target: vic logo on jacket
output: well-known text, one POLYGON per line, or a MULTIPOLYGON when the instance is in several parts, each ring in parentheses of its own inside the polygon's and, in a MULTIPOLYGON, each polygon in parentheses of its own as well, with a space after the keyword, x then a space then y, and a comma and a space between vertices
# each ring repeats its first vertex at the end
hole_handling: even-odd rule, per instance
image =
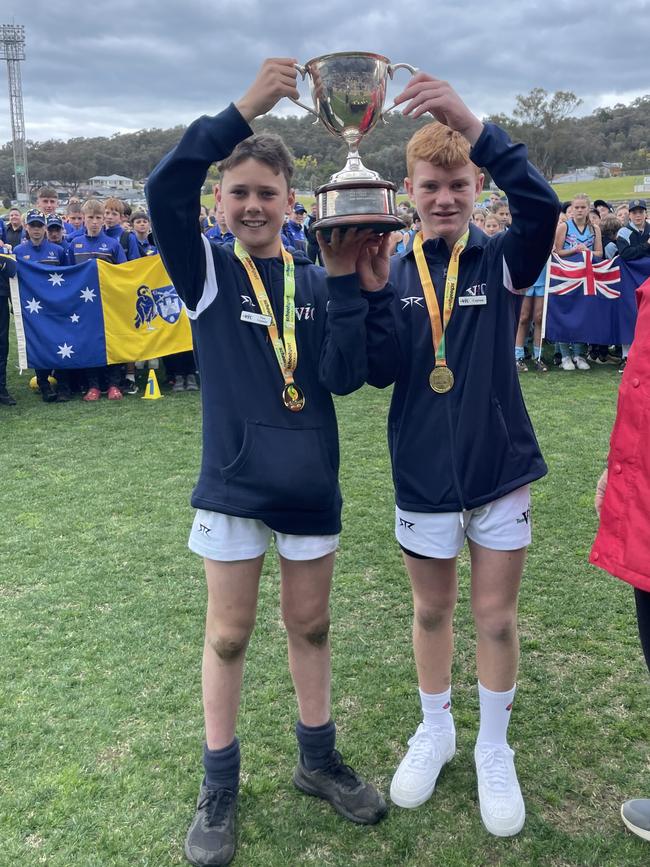
POLYGON ((296 307, 296 318, 300 321, 314 320, 315 316, 315 307, 311 305, 308 305, 300 307, 296 307))

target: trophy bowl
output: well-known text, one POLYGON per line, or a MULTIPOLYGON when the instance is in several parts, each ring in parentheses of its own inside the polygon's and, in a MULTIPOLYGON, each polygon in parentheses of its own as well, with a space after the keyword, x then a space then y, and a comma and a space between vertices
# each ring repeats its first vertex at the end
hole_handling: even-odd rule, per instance
POLYGON ((418 70, 406 63, 392 64, 385 56, 364 52, 341 52, 318 57, 297 68, 303 78, 309 77, 313 108, 296 100, 294 102, 314 114, 330 133, 343 140, 348 145, 348 155, 345 167, 331 177, 330 181, 316 190, 317 218, 312 225, 314 230, 330 233, 334 229, 360 228, 382 233, 405 227, 396 212, 396 184, 380 178, 379 174, 363 166, 358 151, 360 142, 380 121, 385 122, 385 116, 390 109, 384 110, 388 80, 398 68, 408 69, 413 75, 418 70))

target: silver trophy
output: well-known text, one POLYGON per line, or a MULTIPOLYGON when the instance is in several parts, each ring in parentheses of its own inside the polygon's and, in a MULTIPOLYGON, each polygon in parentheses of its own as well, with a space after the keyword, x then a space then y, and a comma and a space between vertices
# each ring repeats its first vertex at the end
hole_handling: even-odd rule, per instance
POLYGON ((348 155, 345 167, 331 177, 330 181, 316 190, 317 219, 312 225, 314 229, 328 233, 335 228, 371 228, 380 234, 405 226, 396 213, 396 185, 380 178, 379 174, 363 166, 358 151, 360 142, 392 108, 384 110, 388 79, 400 68, 407 69, 413 76, 418 70, 407 63, 392 64, 385 56, 363 52, 341 52, 318 57, 297 68, 303 78, 309 77, 313 108, 295 99, 296 104, 310 112, 334 135, 344 140, 348 146, 348 155))

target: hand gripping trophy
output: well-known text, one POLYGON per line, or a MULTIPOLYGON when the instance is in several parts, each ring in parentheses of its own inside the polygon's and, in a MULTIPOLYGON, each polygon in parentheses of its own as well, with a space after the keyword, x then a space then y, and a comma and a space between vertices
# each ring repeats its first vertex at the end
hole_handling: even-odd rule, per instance
POLYGON ((357 150, 361 141, 391 109, 384 110, 387 82, 398 68, 406 68, 413 76, 418 70, 406 63, 391 64, 385 56, 363 52, 343 52, 320 56, 297 68, 304 79, 308 75, 314 108, 294 100, 300 106, 313 114, 334 135, 343 139, 348 146, 348 155, 345 167, 331 177, 330 181, 316 190, 317 220, 312 224, 314 229, 328 234, 334 229, 361 228, 383 233, 405 227, 396 212, 396 184, 380 178, 378 173, 364 167, 357 150))

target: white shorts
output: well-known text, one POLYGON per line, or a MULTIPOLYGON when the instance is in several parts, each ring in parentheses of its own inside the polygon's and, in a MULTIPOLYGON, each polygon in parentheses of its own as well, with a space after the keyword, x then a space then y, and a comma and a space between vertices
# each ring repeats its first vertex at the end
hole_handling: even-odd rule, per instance
POLYGON ((395 532, 398 543, 407 550, 424 557, 446 559, 456 557, 463 547, 465 536, 483 547, 495 550, 517 550, 530 544, 532 535, 530 499, 530 486, 526 485, 500 498, 476 509, 459 512, 435 513, 409 512, 396 507, 396 517, 395 532))
POLYGON ((197 510, 188 541, 189 549, 202 557, 217 561, 230 561, 252 559, 266 553, 273 535, 278 553, 287 560, 313 560, 334 552, 338 547, 339 535, 310 536, 285 534, 276 532, 259 520, 240 517, 204 510, 197 510))

